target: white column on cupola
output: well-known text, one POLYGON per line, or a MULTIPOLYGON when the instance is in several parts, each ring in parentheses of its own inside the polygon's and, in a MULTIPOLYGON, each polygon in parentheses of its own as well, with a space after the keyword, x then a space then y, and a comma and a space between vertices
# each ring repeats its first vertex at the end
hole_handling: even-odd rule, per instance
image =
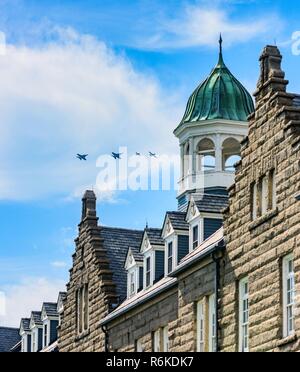
POLYGON ((191 137, 189 142, 190 142, 190 174, 194 175, 196 172, 196 158, 194 146, 194 137, 191 137))
POLYGON ((181 180, 183 179, 185 175, 184 172, 184 166, 185 162, 184 157, 185 153, 184 155, 184 144, 181 144, 180 147, 180 153, 181 161, 180 170, 181 180))
POLYGON ((222 172, 223 170, 223 155, 222 140, 220 135, 218 133, 215 138, 215 149, 216 167, 216 172, 222 172))

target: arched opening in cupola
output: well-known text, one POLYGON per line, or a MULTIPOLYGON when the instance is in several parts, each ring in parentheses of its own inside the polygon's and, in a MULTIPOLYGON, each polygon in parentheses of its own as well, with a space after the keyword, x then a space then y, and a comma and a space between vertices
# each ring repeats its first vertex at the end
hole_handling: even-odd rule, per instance
POLYGON ((234 166, 241 158, 240 154, 241 150, 241 146, 239 141, 233 138, 227 138, 223 143, 222 149, 223 169, 225 171, 232 172, 236 171, 234 166))
POLYGON ((215 145, 214 143, 211 139, 207 138, 203 138, 199 143, 197 147, 197 156, 198 170, 201 171, 211 171, 215 170, 216 164, 215 149, 215 145))

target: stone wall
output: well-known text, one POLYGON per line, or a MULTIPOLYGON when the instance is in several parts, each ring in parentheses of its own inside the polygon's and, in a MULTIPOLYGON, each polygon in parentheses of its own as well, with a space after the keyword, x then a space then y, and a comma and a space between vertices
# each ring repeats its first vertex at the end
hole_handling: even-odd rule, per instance
POLYGON ((281 69, 281 57, 277 47, 266 47, 261 58, 261 74, 256 95, 256 112, 250 118, 248 138, 242 143, 242 159, 237 168, 235 184, 230 190, 230 205, 225 214, 225 236, 227 247, 225 274, 222 280, 222 297, 220 314, 221 324, 221 346, 223 351, 238 351, 239 345, 238 332, 238 281, 248 275, 249 281, 250 304, 249 337, 250 351, 259 351, 300 350, 300 345, 297 337, 300 337, 299 297, 300 289, 300 203, 296 201, 295 195, 300 189, 300 137, 299 133, 300 109, 293 104, 294 95, 286 93, 287 82, 281 69), (294 253, 297 296, 296 327, 296 336, 283 340, 282 275, 282 258, 290 253, 294 253), (251 203, 251 185, 275 168, 277 207, 252 222, 251 203))
POLYGON ((196 305, 204 296, 208 296, 214 293, 215 269, 214 263, 209 260, 204 263, 200 263, 191 270, 178 279, 178 286, 169 291, 134 309, 119 317, 108 325, 110 350, 121 352, 131 352, 135 351, 135 343, 139 339, 145 352, 151 352, 153 348, 152 341, 152 334, 160 328, 169 326, 169 352, 192 352, 196 351, 196 305))
POLYGON ((82 220, 79 226, 79 236, 76 240, 76 251, 73 257, 73 266, 70 272, 70 280, 67 286, 67 297, 64 303, 64 308, 61 325, 59 329, 59 343, 58 347, 60 352, 96 352, 105 350, 105 337, 99 325, 101 319, 105 317, 111 309, 111 304, 116 303, 117 301, 115 286, 112 280, 112 273, 109 268, 109 262, 106 255, 106 251, 102 248, 101 229, 98 225, 98 219, 96 215, 96 199, 93 192, 87 192, 83 199, 83 209, 82 220), (78 289, 85 285, 88 285, 88 305, 89 326, 87 331, 79 335, 77 327, 76 293, 78 289))

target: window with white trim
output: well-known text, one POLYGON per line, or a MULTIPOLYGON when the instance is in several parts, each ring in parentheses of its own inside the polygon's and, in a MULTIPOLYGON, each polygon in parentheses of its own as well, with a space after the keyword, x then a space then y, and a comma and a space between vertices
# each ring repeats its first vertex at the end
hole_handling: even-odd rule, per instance
POLYGON ((216 311, 215 296, 214 294, 209 297, 209 352, 216 352, 216 311))
POLYGON ((192 230, 192 249, 194 250, 198 247, 199 243, 199 226, 198 224, 194 226, 192 230))
POLYGON ((239 352, 249 352, 249 283, 248 278, 245 278, 240 281, 239 286, 239 352))
POLYGON ((139 353, 143 352, 144 350, 143 351, 142 341, 143 340, 140 339, 136 340, 135 345, 135 351, 139 353))
POLYGON ((293 335, 295 331, 294 307, 295 299, 295 283, 294 262, 293 255, 289 255, 283 259, 283 319, 284 325, 283 329, 284 337, 287 337, 293 335))
POLYGON ((36 338, 36 334, 35 329, 32 333, 32 351, 35 352, 37 351, 37 348, 36 341, 37 343, 36 338))
POLYGON ((167 326, 162 329, 163 341, 163 352, 169 352, 169 327, 167 326))
POLYGON ((145 269, 145 276, 146 288, 150 286, 151 284, 151 258, 150 256, 146 258, 145 269))
POLYGON ((153 337, 153 352, 160 352, 161 350, 161 329, 158 329, 158 330, 154 332, 153 337))
POLYGON ((48 346, 48 328, 47 324, 44 324, 44 348, 48 346))
POLYGON ((128 274, 128 278, 129 284, 128 288, 129 290, 129 297, 133 296, 136 292, 136 274, 135 269, 134 271, 130 271, 128 274))
POLYGON ((205 329, 206 325, 205 318, 205 299, 203 299, 203 300, 197 303, 197 352, 205 352, 205 329))
POLYGON ((168 274, 170 274, 173 270, 173 242, 169 242, 168 245, 168 257, 167 261, 168 269, 168 274))

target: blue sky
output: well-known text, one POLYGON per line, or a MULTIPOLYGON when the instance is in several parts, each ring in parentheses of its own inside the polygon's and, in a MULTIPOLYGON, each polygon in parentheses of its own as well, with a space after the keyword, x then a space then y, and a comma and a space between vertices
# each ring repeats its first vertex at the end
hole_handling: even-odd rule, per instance
MULTIPOLYGON (((277 42, 284 56, 284 68, 290 81, 289 91, 300 92, 299 57, 292 53, 292 34, 300 28, 299 16, 300 4, 294 1, 276 1, 108 0, 43 0, 0 0, 0 30, 6 34, 7 52, 0 59, 0 106, 2 115, 0 142, 1 163, 0 168, 0 291, 7 293, 9 314, 0 323, 16 325, 18 317, 39 304, 41 300, 55 300, 56 293, 67 280, 81 208, 80 197, 84 189, 94 184, 97 175, 96 158, 101 154, 117 151, 119 146, 126 145, 132 152, 153 150, 161 154, 176 154, 178 150, 177 142, 172 133, 183 115, 187 99, 195 87, 207 76, 217 59, 219 31, 223 33, 225 61, 237 78, 252 92, 258 77, 258 57, 264 45, 277 42), (76 161, 73 155, 79 152, 90 153, 89 162, 84 164, 76 161), (11 311, 18 302, 23 304, 15 311, 11 311)), ((102 224, 122 227, 143 228, 147 220, 151 226, 160 227, 166 210, 176 210, 176 192, 124 192, 99 200, 98 213, 102 224)))

